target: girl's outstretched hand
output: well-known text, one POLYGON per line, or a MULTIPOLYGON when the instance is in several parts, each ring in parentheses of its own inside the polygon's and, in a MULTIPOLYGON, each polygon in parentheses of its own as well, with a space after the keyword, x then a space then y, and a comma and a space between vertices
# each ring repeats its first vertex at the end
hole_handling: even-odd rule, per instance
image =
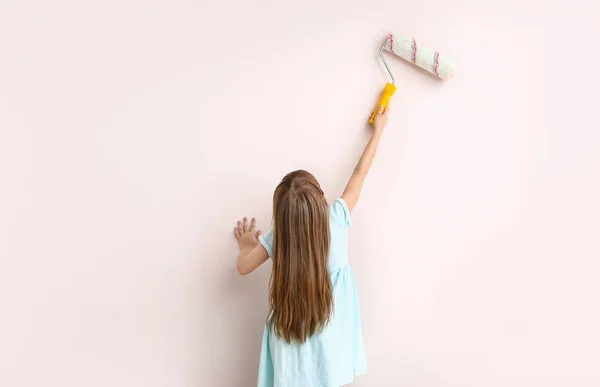
POLYGON ((389 103, 385 110, 384 110, 382 105, 380 105, 379 109, 374 119, 373 126, 374 124, 374 132, 379 135, 382 133, 387 121, 389 110, 389 103))
POLYGON ((259 244, 259 239, 258 239, 261 234, 261 230, 256 230, 256 219, 252 218, 250 222, 248 222, 248 218, 244 216, 243 220, 238 220, 237 225, 234 229, 234 234, 238 242, 239 247, 242 252, 251 250, 259 244))

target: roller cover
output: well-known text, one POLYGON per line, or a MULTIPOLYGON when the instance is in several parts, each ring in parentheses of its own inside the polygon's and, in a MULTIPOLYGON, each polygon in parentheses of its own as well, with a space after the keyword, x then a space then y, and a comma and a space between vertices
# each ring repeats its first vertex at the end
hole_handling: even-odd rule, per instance
POLYGON ((396 34, 390 34, 386 41, 385 48, 394 54, 418 66, 440 78, 446 80, 451 78, 455 70, 456 65, 455 61, 431 48, 424 45, 415 39, 396 34))

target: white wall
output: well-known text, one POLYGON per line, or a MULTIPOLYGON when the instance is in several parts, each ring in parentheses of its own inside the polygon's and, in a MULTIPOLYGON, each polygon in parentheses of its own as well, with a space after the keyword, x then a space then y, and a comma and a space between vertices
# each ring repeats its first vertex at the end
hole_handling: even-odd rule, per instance
POLYGON ((367 116, 387 78, 375 54, 389 29, 416 37, 458 60, 458 72, 445 84, 401 61, 390 59, 399 88, 392 105, 392 117, 354 219, 349 258, 358 282, 370 374, 356 380, 355 386, 467 387, 600 386, 600 245, 600 163, 595 76, 599 55, 584 40, 600 34, 596 8, 534 0, 388 1, 277 1, 207 0, 3 1, 0 5, 0 167, 0 386, 251 386, 255 385, 270 266, 244 279, 235 274, 234 222, 243 215, 257 216, 263 228, 269 227, 272 191, 285 172, 302 167, 314 172, 332 200, 339 194, 368 136, 367 116))

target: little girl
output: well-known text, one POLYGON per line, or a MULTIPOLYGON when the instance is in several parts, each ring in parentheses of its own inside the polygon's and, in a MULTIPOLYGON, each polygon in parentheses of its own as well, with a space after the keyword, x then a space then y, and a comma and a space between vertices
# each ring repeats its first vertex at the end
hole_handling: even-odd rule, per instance
POLYGON ((271 257, 272 265, 269 292, 270 309, 263 336, 258 381, 258 387, 339 387, 353 382, 353 376, 367 373, 355 279, 347 261, 348 232, 352 223, 351 213, 357 202, 366 176, 371 166, 389 111, 381 108, 375 119, 373 133, 341 197, 329 206, 317 180, 307 171, 295 171, 286 175, 276 189, 273 198, 273 229, 264 235, 257 231, 255 219, 238 221, 234 231, 241 251, 237 263, 238 272, 243 275, 250 273, 271 257))

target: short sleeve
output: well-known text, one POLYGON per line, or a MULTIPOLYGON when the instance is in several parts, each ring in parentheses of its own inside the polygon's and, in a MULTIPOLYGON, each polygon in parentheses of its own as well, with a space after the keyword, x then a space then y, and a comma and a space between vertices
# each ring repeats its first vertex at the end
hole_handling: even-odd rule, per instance
POLYGON ((262 245, 267 251, 270 257, 272 257, 273 251, 272 249, 273 245, 273 229, 271 229, 265 234, 259 236, 259 240, 262 245))
POLYGON ((352 221, 350 211, 346 203, 342 198, 337 198, 334 202, 330 207, 330 214, 332 221, 341 226, 349 228, 352 224, 352 221))

